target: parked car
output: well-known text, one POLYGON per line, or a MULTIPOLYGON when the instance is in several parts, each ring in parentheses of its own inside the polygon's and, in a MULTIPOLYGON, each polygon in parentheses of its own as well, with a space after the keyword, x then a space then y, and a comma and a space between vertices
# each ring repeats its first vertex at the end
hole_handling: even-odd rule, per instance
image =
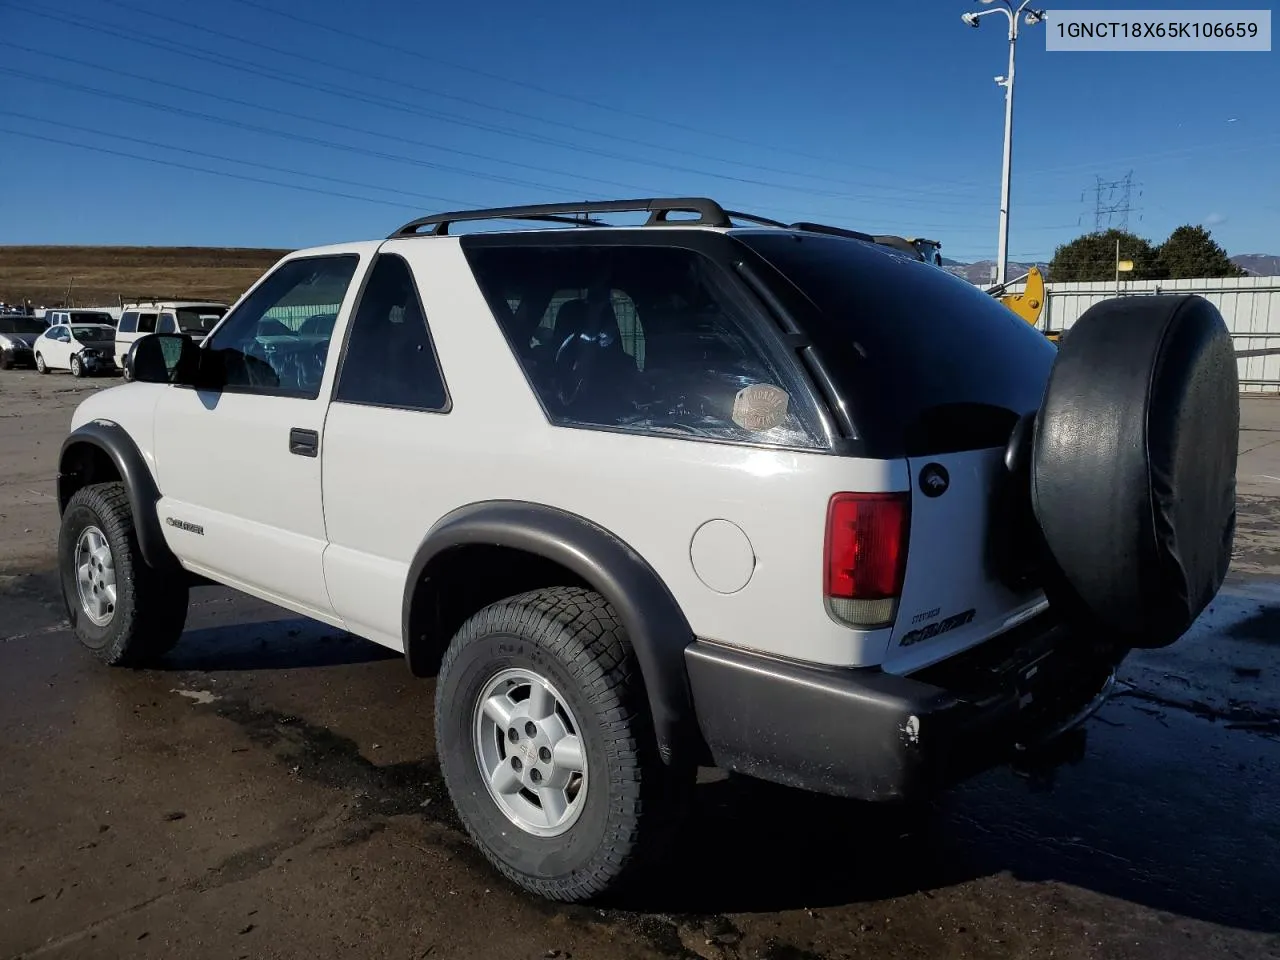
POLYGON ((34 317, 16 314, 0 315, 0 369, 10 369, 16 366, 35 366, 35 357, 33 347, 36 340, 46 328, 43 321, 34 317))
POLYGON ((105 311, 82 309, 50 309, 45 312, 45 322, 47 326, 53 326, 61 324, 103 324, 115 327, 116 320, 111 313, 105 311))
POLYGON ((687 809, 699 764, 838 796, 885 802, 923 797, 996 763, 1041 754, 1100 706, 1130 649, 1173 644, 1218 592, 1232 554, 1239 402, 1233 342, 1214 306, 1196 295, 1119 298, 1091 308, 1059 348, 977 287, 902 251, 751 217, 699 198, 550 205, 448 214, 414 220, 387 238, 297 251, 284 257, 237 302, 202 344, 171 333, 139 338, 126 360, 136 382, 86 398, 75 411, 58 466, 60 577, 69 620, 80 642, 107 665, 152 663, 180 640, 192 582, 217 581, 404 653, 411 673, 433 675, 437 761, 462 823, 488 860, 524 889, 559 901, 592 899, 663 863, 664 845, 687 809), (454 223, 479 220, 552 222, 553 228, 448 233, 454 223), (645 226, 606 226, 600 215, 647 211, 645 226), (288 329, 285 315, 337 318, 288 329))
POLYGON ((123 370, 125 354, 136 340, 149 333, 181 333, 199 344, 227 311, 227 304, 213 301, 185 300, 136 300, 123 303, 115 340, 115 361, 123 370))
POLYGON ((43 374, 60 369, 68 370, 76 377, 116 372, 113 347, 116 329, 109 324, 96 323, 82 324, 59 323, 46 329, 35 341, 33 347, 36 369, 43 374))

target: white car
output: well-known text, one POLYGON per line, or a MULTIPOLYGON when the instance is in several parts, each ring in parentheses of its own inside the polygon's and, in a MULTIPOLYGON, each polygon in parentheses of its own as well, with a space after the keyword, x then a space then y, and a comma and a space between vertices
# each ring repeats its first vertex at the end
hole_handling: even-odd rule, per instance
POLYGON ((217 581, 403 653, 414 675, 433 676, 437 759, 461 821, 492 864, 525 889, 560 901, 595 898, 662 864, 664 842, 687 808, 699 764, 863 801, 903 801, 1056 742, 1097 708, 1129 649, 1174 643, 1222 586, 1233 542, 1239 401, 1234 346, 1219 313, 1199 296, 1113 299, 1084 314, 1061 350, 976 286, 885 245, 766 221, 700 198, 550 205, 438 215, 408 223, 388 238, 300 250, 284 257, 232 307, 201 345, 168 333, 140 338, 126 359, 135 381, 88 397, 77 409, 59 461, 59 567, 68 616, 80 641, 106 664, 148 664, 180 640, 191 582, 217 581), (553 226, 449 235, 455 222, 546 221, 553 226), (606 226, 602 215, 647 211, 644 226, 606 226))
POLYGON ((43 331, 33 344, 36 369, 43 374, 56 370, 68 370, 76 377, 114 372, 118 369, 114 360, 115 326, 103 323, 57 323, 43 331))

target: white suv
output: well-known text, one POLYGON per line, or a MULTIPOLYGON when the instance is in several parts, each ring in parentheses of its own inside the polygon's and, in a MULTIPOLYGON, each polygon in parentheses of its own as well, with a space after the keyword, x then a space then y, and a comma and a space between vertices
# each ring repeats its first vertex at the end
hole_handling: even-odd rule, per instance
MULTIPOLYGON (((115 338, 116 361, 123 369, 124 358, 132 344, 142 337, 152 333, 181 333, 200 343, 227 311, 227 304, 213 301, 161 299, 150 298, 122 302, 122 311, 115 338)), ((125 377, 130 376, 126 368, 125 377)))
POLYGON ((59 554, 66 607, 80 641, 108 664, 146 664, 180 639, 190 583, 215 580, 402 652, 415 675, 437 674, 434 714, 440 765, 462 821, 482 851, 506 876, 542 896, 577 901, 613 890, 650 864, 689 800, 698 764, 865 801, 909 800, 1049 742, 1095 709, 1128 650, 1174 642, 1220 588, 1231 553, 1239 405, 1232 343, 1215 308, 1197 296, 1111 300, 1083 316, 1061 351, 975 286, 884 245, 770 222, 696 198, 508 208, 422 218, 379 240, 294 251, 240 298, 202 345, 161 333, 138 341, 127 359, 135 381, 84 400, 61 453, 59 554), (449 235, 452 223, 486 220, 550 221, 552 227, 449 235), (607 226, 603 213, 647 211, 645 225, 607 226), (292 327, 276 319, 285 308, 310 318, 292 327))

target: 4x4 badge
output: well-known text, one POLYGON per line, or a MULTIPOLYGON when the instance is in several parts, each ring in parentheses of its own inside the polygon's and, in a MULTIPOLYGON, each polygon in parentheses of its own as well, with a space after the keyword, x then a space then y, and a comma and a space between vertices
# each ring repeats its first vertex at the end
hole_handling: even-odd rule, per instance
POLYGON ((942 495, 949 487, 949 474, 945 467, 938 463, 928 463, 921 469, 919 477, 919 486, 921 491, 925 496, 933 498, 942 495))

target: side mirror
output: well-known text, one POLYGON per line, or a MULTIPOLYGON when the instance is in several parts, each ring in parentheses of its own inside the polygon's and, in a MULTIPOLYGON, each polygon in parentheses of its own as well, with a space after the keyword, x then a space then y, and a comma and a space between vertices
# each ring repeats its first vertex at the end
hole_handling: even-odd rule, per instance
POLYGON ((200 350, 189 337, 179 334, 148 334, 135 341, 126 353, 124 364, 130 379, 139 382, 176 384, 192 386, 196 384, 200 363, 200 350))

